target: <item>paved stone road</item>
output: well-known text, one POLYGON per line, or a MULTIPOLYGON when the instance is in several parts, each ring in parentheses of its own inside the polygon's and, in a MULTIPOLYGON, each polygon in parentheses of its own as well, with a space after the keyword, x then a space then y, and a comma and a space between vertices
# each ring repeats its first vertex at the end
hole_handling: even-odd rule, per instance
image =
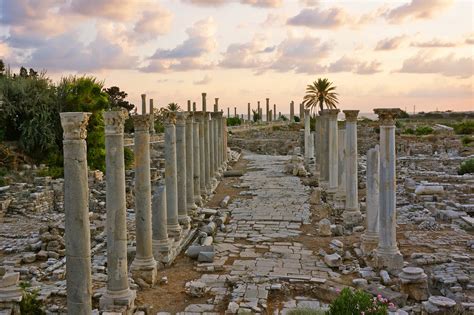
MULTIPOLYGON (((309 223, 310 207, 308 201, 310 190, 300 182, 299 177, 283 174, 285 166, 291 156, 274 156, 247 154, 243 157, 249 161, 248 171, 242 178, 241 188, 247 188, 241 194, 252 198, 237 198, 228 206, 231 213, 231 219, 229 224, 230 232, 219 232, 215 240, 216 258, 214 263, 197 265, 202 270, 225 272, 203 274, 199 281, 206 283, 216 297, 207 304, 195 304, 187 306, 185 313, 202 313, 211 314, 217 311, 214 306, 230 295, 229 309, 256 313, 265 312, 269 291, 281 289, 280 280, 324 283, 333 272, 310 250, 305 249, 302 244, 291 240, 301 233, 302 224, 309 223)), ((306 306, 319 307, 319 302, 303 297, 286 302, 287 307, 306 306)))

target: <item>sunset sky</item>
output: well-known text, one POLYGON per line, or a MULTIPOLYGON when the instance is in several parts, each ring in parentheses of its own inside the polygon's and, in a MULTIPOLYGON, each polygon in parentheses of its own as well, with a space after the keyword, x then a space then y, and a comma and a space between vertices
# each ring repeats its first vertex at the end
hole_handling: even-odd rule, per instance
POLYGON ((207 92, 209 105, 219 96, 220 109, 237 106, 239 113, 246 113, 248 101, 255 107, 258 100, 264 105, 266 96, 283 113, 289 113, 289 101, 302 102, 306 85, 320 77, 327 77, 337 86, 341 109, 358 109, 368 113, 375 107, 398 107, 412 111, 415 104, 417 111, 440 110, 474 110, 474 1, 427 0, 390 1, 242 0, 0 0, 0 57, 15 70, 21 65, 39 70, 45 69, 53 81, 70 74, 91 74, 104 81, 106 87, 116 85, 127 92, 132 102, 139 106, 140 94, 145 93, 161 106, 174 101, 184 107, 187 99, 195 100, 200 108, 201 92, 207 92))

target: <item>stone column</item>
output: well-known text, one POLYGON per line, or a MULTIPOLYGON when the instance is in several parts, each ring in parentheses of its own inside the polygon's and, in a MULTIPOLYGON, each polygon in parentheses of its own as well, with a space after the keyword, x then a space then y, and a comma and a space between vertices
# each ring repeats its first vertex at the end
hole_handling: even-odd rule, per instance
POLYGON ((191 101, 189 100, 187 100, 187 112, 191 112, 191 101))
POLYGON ((129 289, 128 276, 127 249, 127 234, 125 184, 124 145, 123 141, 124 123, 128 115, 126 110, 121 111, 109 111, 104 113, 105 129, 106 173, 106 224, 107 246, 107 287, 106 291, 100 300, 100 309, 107 310, 112 306, 116 305, 127 306, 127 310, 133 310, 136 293, 129 289))
POLYGON ((132 277, 135 279, 141 278, 150 284, 154 284, 156 280, 156 262, 154 259, 152 249, 152 233, 151 210, 151 191, 150 168, 150 145, 149 124, 150 120, 149 115, 133 115, 134 129, 134 145, 135 167, 135 212, 136 234, 136 254, 131 266, 132 277))
POLYGON ((211 113, 212 120, 211 118, 213 133, 213 155, 214 165, 213 174, 216 178, 219 177, 219 137, 218 128, 219 116, 219 112, 213 112, 214 113, 211 113))
POLYGON ((146 94, 141 94, 142 104, 142 114, 146 114, 146 94))
POLYGON ((276 104, 274 104, 273 109, 273 120, 276 121, 277 120, 276 111, 276 104))
POLYGON ((361 214, 359 209, 358 190, 358 170, 357 129, 357 116, 360 110, 343 110, 346 118, 346 138, 345 142, 346 164, 346 207, 343 215, 345 223, 349 225, 354 225, 360 222, 361 214))
POLYGON ((149 105, 150 123, 150 133, 153 134, 155 133, 155 129, 154 122, 155 121, 154 116, 154 104, 153 99, 150 99, 149 101, 149 105))
POLYGON ((176 165, 177 161, 176 156, 176 130, 175 126, 176 120, 175 113, 170 113, 165 122, 165 173, 166 195, 167 219, 167 227, 168 233, 172 238, 178 239, 182 230, 180 224, 179 226, 178 218, 177 173, 176 165))
POLYGON ((190 219, 187 212, 187 181, 186 140, 186 123, 187 113, 183 112, 176 112, 176 146, 177 180, 178 209, 178 219, 179 223, 188 229, 190 223, 190 219))
POLYGON ((258 112, 260 119, 259 117, 259 121, 263 121, 263 119, 262 108, 259 108, 259 112, 258 112))
POLYGON ((200 175, 200 186, 201 196, 205 196, 207 194, 206 179, 206 171, 205 143, 204 120, 205 114, 202 112, 195 112, 195 118, 198 123, 199 127, 199 159, 200 165, 199 163, 200 175))
POLYGON ((269 105, 269 98, 266 98, 266 121, 269 122, 270 120, 269 105))
POLYGON ((200 143, 199 126, 199 122, 195 121, 193 124, 193 178, 194 196, 194 200, 196 204, 200 206, 202 205, 201 190, 200 182, 201 174, 200 143))
POLYGON ((294 122, 294 101, 291 101, 290 104, 290 122, 294 122))
POLYGON ((305 116, 304 107, 303 103, 300 103, 300 123, 304 123, 305 121, 305 116))
POLYGON ((228 131, 227 128, 227 123, 226 119, 223 119, 223 144, 224 160, 226 164, 228 161, 227 144, 228 131))
POLYGON ((206 189, 206 193, 211 194, 211 178, 210 151, 210 143, 209 120, 209 113, 207 112, 206 101, 206 93, 202 93, 202 109, 203 113, 204 135, 204 157, 203 155, 205 166, 205 177, 206 189))
POLYGON ((193 113, 196 112, 196 102, 193 102, 192 105, 192 109, 193 113))
POLYGON ((329 150, 329 184, 328 193, 333 194, 337 192, 338 184, 338 130, 338 126, 337 117, 340 109, 328 109, 328 120, 329 150))
POLYGON ((209 146, 210 152, 209 150, 210 170, 211 185, 213 188, 215 181, 215 172, 216 168, 215 153, 215 139, 214 118, 214 114, 212 111, 210 114, 209 112, 210 119, 208 124, 209 132, 209 146))
POLYGON ((374 112, 379 116, 380 126, 380 177, 379 181, 380 189, 379 234, 379 243, 376 252, 376 264, 381 267, 386 267, 390 270, 398 270, 402 268, 403 264, 403 258, 397 246, 396 237, 396 170, 395 165, 396 161, 395 142, 395 118, 398 114, 400 110, 397 108, 385 108, 383 109, 375 109, 374 112))
POLYGON ((260 115, 260 119, 259 119, 260 121, 262 117, 261 116, 261 112, 260 101, 258 101, 257 104, 257 114, 260 115))
POLYGON ((251 105, 252 104, 248 103, 248 110, 247 108, 248 114, 248 121, 251 121, 251 105))
POLYGON ((189 112, 186 121, 186 137, 185 141, 186 145, 186 202, 188 211, 191 210, 196 210, 197 206, 194 199, 195 194, 194 193, 194 156, 193 152, 194 148, 194 136, 193 138, 194 131, 194 120, 192 112, 189 112))
POLYGON ((237 111, 236 107, 234 107, 234 117, 237 118, 238 118, 237 111))
POLYGON ((91 299, 92 293, 90 240, 89 205, 88 173, 87 166, 87 149, 86 142, 88 121, 91 114, 79 112, 66 112, 60 114, 63 131, 64 175, 64 193, 66 261, 67 305, 68 314, 92 314, 92 303, 91 299))
POLYGON ((164 181, 160 181, 158 185, 155 190, 154 194, 152 198, 152 239, 153 255, 157 261, 167 262, 163 260, 168 256, 170 249, 170 243, 168 238, 167 225, 167 214, 166 191, 166 186, 164 181))
POLYGON ((378 226, 379 214, 379 148, 378 144, 376 147, 368 150, 367 155, 367 160, 366 177, 367 181, 366 186, 366 231, 362 236, 362 241, 361 248, 364 253, 370 253, 376 248, 379 240, 379 230, 378 226))
POLYGON ((320 169, 321 158, 320 160, 321 153, 321 125, 322 123, 321 116, 317 115, 315 119, 315 154, 316 166, 317 170, 321 170, 320 169))
POLYGON ((214 112, 218 112, 219 111, 219 107, 218 104, 219 98, 215 98, 214 111, 214 112))
POLYGON ((321 129, 320 136, 321 147, 320 154, 320 180, 319 180, 321 188, 327 188, 329 184, 329 148, 328 115, 328 111, 329 110, 325 109, 320 112, 321 129))
POLYGON ((309 109, 307 109, 306 112, 304 124, 304 150, 305 164, 309 164, 311 157, 311 144, 312 142, 310 138, 311 137, 310 124, 310 120, 309 109))
POLYGON ((230 109, 228 106, 227 111, 227 118, 230 118, 230 109))
POLYGON ((339 129, 338 132, 338 189, 337 194, 338 200, 345 201, 346 193, 346 156, 345 152, 346 140, 346 129, 339 129))

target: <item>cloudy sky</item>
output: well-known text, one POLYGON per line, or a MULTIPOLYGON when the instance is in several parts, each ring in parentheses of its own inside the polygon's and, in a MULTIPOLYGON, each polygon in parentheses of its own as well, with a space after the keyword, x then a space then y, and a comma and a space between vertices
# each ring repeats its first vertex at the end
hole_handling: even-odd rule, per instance
POLYGON ((340 108, 369 112, 375 107, 400 107, 412 111, 415 104, 417 110, 474 110, 474 0, 415 0, 393 1, 362 0, 340 1, 291 0, 0 0, 0 57, 15 70, 21 65, 45 71, 54 80, 69 74, 91 74, 104 81, 106 86, 117 85, 128 93, 132 102, 139 104, 140 94, 145 93, 161 106, 174 101, 183 106, 188 98, 200 104, 200 92, 207 92, 209 104, 217 96, 222 109, 237 107, 239 112, 246 113, 247 103, 264 102, 266 97, 284 113, 289 113, 289 101, 302 102, 306 85, 320 77, 327 77, 335 84, 340 95, 340 108))

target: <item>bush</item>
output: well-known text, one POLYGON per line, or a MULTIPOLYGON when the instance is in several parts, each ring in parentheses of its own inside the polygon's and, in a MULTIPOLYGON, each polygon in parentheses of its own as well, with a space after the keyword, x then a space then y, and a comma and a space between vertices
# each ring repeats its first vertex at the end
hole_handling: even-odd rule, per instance
POLYGON ((252 110, 252 116, 253 114, 252 118, 253 122, 257 122, 257 121, 261 120, 260 114, 259 114, 257 110, 252 110))
POLYGON ((47 167, 38 171, 37 174, 38 177, 45 177, 49 176, 53 178, 54 179, 59 178, 63 178, 64 176, 64 169, 63 167, 51 166, 52 167, 47 167))
POLYGON ((470 134, 474 134, 474 120, 467 120, 460 123, 454 125, 453 127, 456 134, 466 134, 464 135, 470 134))
POLYGON ((132 166, 134 162, 134 151, 129 148, 125 147, 124 150, 124 159, 125 167, 126 169, 130 169, 132 166))
POLYGON ((296 122, 300 122, 301 120, 299 116, 294 116, 294 121, 296 122))
POLYGON ((415 130, 414 130, 411 128, 407 128, 402 132, 405 134, 413 135, 415 134, 415 130))
POLYGON ((23 282, 20 285, 22 292, 23 297, 20 303, 20 310, 21 314, 36 315, 43 315, 47 313, 43 310, 43 306, 42 302, 38 299, 39 293, 38 289, 31 290, 30 288, 31 284, 23 282))
POLYGON ((286 121, 290 120, 286 117, 287 116, 282 115, 279 117, 279 120, 286 121))
POLYGON ((415 131, 415 134, 418 136, 427 135, 433 133, 433 129, 431 127, 427 126, 418 126, 415 131))
POLYGON ((328 315, 357 315, 361 314, 370 315, 386 315, 388 312, 388 301, 380 295, 375 297, 361 290, 354 291, 349 288, 344 288, 336 299, 331 303, 328 315))
POLYGON ((474 142, 474 138, 469 136, 463 136, 461 139, 461 141, 464 147, 465 146, 470 146, 472 142, 473 144, 474 142))
POLYGON ((466 174, 470 174, 474 173, 474 158, 470 158, 472 159, 464 160, 466 161, 462 162, 458 171, 458 174, 461 175, 466 174))
POLYGON ((237 117, 230 117, 228 118, 227 119, 227 126, 234 126, 241 125, 241 119, 237 117))

